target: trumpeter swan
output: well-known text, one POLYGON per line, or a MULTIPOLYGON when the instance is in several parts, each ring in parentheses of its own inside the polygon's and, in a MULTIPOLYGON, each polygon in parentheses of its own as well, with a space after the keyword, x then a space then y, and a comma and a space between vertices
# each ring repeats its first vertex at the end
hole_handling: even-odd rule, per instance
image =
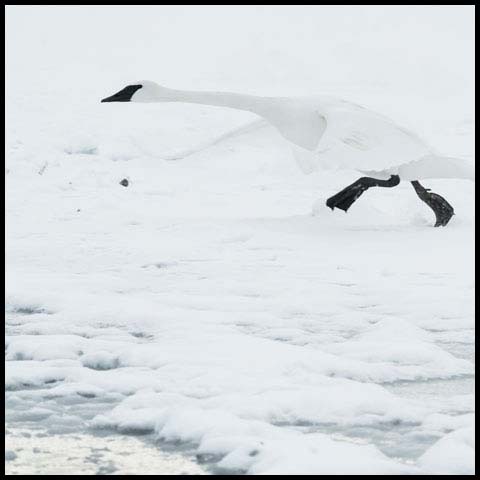
POLYGON ((474 179, 473 165, 464 160, 439 155, 415 134, 397 125, 390 119, 356 104, 339 99, 323 96, 297 97, 265 97, 223 92, 206 92, 179 90, 163 87, 152 81, 139 81, 127 86, 112 96, 105 98, 101 102, 174 102, 195 103, 250 111, 262 117, 276 128, 290 144, 299 166, 307 173, 323 168, 355 169, 364 175, 359 179, 328 199, 326 203, 331 209, 338 208, 346 212, 362 193, 371 187, 395 187, 403 179, 411 182, 419 198, 434 211, 436 218, 435 226, 445 226, 454 214, 452 206, 442 197, 423 187, 418 180, 428 178, 447 178, 474 179))

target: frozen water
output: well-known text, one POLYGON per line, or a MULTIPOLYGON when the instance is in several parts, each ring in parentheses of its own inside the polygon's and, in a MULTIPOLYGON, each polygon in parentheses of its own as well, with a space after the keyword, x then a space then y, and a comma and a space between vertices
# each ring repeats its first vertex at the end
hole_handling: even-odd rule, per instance
MULTIPOLYGON (((6 438, 10 447, 16 449, 18 456, 11 451, 6 466, 6 475, 27 475, 31 474, 52 475, 78 475, 79 471, 84 475, 100 474, 135 475, 145 471, 154 472, 161 472, 166 475, 204 475, 205 471, 196 463, 180 454, 163 452, 151 445, 135 437, 106 436, 102 437, 80 432, 73 434, 48 434, 44 432, 27 429, 17 428, 9 431, 6 438)), ((7 450, 5 455, 7 461, 7 450)))
POLYGON ((188 105, 99 104, 99 100, 138 78, 150 78, 170 87, 238 91, 269 95, 325 93, 347 98, 383 112, 420 133, 444 154, 473 159, 473 7, 358 8, 178 7, 95 7, 7 7, 6 287, 6 469, 11 474, 175 473, 324 474, 473 474, 474 244, 474 184, 458 180, 435 180, 425 185, 448 198, 457 212, 448 227, 434 230, 431 210, 420 202, 409 184, 366 192, 347 214, 325 208, 325 199, 356 179, 355 172, 319 172, 304 176, 273 130, 255 119, 245 112, 188 105))

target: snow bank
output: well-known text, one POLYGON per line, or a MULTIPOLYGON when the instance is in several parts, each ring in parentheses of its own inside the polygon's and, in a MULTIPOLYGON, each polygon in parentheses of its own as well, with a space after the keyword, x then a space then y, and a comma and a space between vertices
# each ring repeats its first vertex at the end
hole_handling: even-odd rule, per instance
POLYGON ((474 429, 472 425, 468 427, 459 429, 452 432, 442 438, 425 452, 419 460, 420 465, 426 473, 437 475, 475 475, 475 460, 474 429))

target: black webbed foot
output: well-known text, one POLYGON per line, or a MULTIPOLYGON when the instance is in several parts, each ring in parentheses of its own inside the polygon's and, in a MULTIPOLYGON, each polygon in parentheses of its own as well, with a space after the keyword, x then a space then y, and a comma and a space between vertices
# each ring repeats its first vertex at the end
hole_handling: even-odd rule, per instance
POLYGON ((326 200, 326 205, 334 211, 334 208, 338 208, 346 212, 347 212, 350 207, 362 194, 362 193, 368 189, 368 187, 361 184, 357 184, 357 181, 355 183, 347 187, 343 190, 326 200))
POLYGON ((454 209, 443 197, 430 191, 430 189, 425 188, 417 181, 411 181, 412 184, 419 198, 431 208, 434 212, 436 219, 435 227, 446 226, 454 214, 454 209))
POLYGON ((326 200, 326 204, 330 209, 338 208, 346 212, 357 199, 368 189, 375 186, 386 187, 393 187, 399 184, 400 179, 397 175, 393 175, 387 180, 381 180, 369 177, 363 177, 345 188, 338 193, 326 200))

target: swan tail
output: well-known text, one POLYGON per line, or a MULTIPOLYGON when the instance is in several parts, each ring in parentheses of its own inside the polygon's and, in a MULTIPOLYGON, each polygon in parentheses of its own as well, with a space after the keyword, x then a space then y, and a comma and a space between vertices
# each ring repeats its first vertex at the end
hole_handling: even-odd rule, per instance
POLYGON ((475 174, 474 163, 464 159, 431 154, 423 157, 415 161, 400 167, 399 172, 401 178, 412 180, 435 178, 467 179, 473 181, 475 180, 475 174))
POLYGON ((376 178, 384 179, 393 174, 399 175, 402 180, 407 181, 412 181, 426 179, 444 179, 448 178, 455 179, 465 179, 475 181, 475 170, 473 162, 464 159, 433 154, 429 154, 411 162, 381 171, 369 171, 361 170, 362 172, 376 178))

